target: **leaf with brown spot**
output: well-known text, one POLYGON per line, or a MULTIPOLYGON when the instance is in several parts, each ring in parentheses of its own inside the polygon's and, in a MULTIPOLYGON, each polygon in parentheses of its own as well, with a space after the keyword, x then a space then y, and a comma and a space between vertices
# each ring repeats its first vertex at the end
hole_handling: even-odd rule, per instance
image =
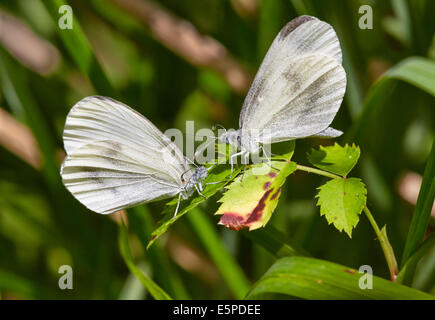
POLYGON ((223 215, 218 223, 234 230, 239 230, 245 228, 252 230, 265 226, 271 217, 273 212, 277 205, 281 192, 281 188, 288 176, 296 170, 296 163, 292 162, 273 161, 269 172, 259 174, 258 170, 260 166, 265 164, 254 165, 242 175, 235 179, 233 183, 228 186, 226 192, 220 200, 222 204, 215 215, 223 215))
POLYGON ((317 205, 320 206, 320 214, 326 217, 329 224, 332 224, 340 231, 344 230, 351 238, 353 228, 355 228, 359 221, 359 216, 363 209, 366 203, 366 197, 367 191, 363 182, 358 178, 349 178, 345 179, 337 178, 329 181, 317 189, 320 190, 317 196, 318 200, 317 205))

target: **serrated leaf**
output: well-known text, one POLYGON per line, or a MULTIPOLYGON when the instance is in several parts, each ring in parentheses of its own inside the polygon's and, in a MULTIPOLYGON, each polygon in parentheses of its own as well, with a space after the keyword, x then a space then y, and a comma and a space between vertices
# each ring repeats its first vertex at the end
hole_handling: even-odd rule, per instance
POLYGON ((344 177, 349 173, 356 164, 360 156, 360 151, 359 147, 352 144, 352 146, 346 145, 343 147, 336 143, 332 146, 320 146, 319 150, 312 149, 314 150, 308 155, 308 160, 315 166, 320 169, 325 170, 332 173, 340 175, 344 177))
POLYGON ((259 165, 253 166, 242 175, 237 178, 230 186, 226 188, 227 190, 223 197, 218 201, 222 203, 215 215, 223 215, 218 223, 234 230, 239 230, 243 228, 249 228, 249 230, 254 230, 266 225, 270 218, 278 202, 281 192, 281 188, 284 183, 287 176, 296 170, 296 163, 292 162, 286 162, 272 161, 272 167, 268 173, 258 174, 259 165))
POLYGON ((366 197, 367 191, 363 182, 358 178, 351 178, 345 179, 337 178, 329 181, 318 189, 320 190, 317 196, 318 200, 317 205, 320 206, 320 214, 325 216, 329 224, 333 223, 336 228, 340 231, 344 230, 351 238, 352 229, 358 224, 360 214, 366 203, 366 197))

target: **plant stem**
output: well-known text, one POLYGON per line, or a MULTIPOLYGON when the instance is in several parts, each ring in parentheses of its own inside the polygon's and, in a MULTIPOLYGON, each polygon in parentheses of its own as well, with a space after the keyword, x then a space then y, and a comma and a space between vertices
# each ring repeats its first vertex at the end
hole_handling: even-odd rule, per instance
POLYGON ((380 230, 375 220, 367 206, 363 209, 379 240, 386 260, 389 268, 391 280, 395 283, 398 273, 399 274, 397 261, 395 256, 394 251, 388 239, 385 227, 380 230))
MULTIPOLYGON (((394 283, 398 274, 398 268, 397 261, 395 257, 393 249, 388 239, 385 226, 381 231, 378 226, 375 220, 367 206, 366 205, 363 209, 371 225, 374 230, 381 245, 390 273, 391 279, 394 283)), ((341 178, 343 179, 343 177, 334 174, 318 169, 301 165, 297 165, 297 170, 303 171, 316 174, 330 178, 334 179, 341 178)))
POLYGON ((307 172, 316 174, 331 178, 333 179, 338 178, 343 178, 339 176, 322 170, 314 168, 301 165, 298 164, 297 166, 297 170, 305 171, 307 172))

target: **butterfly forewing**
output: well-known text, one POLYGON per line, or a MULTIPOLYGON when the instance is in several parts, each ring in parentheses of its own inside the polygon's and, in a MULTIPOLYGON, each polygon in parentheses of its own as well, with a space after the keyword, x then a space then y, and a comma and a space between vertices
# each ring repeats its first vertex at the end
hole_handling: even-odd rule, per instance
POLYGON ((109 213, 141 203, 171 197, 179 193, 183 185, 180 177, 189 167, 180 150, 150 122, 137 112, 125 105, 112 99, 101 97, 88 97, 76 104, 68 115, 64 132, 64 140, 67 156, 62 166, 61 173, 63 181, 68 190, 81 202, 90 209, 99 213, 109 213))
POLYGON ((286 140, 314 135, 326 129, 332 121, 342 101, 346 85, 346 78, 344 70, 341 65, 341 51, 338 39, 332 27, 328 24, 313 17, 303 16, 291 21, 283 28, 273 42, 254 80, 251 88, 244 102, 240 117, 240 127, 244 130, 263 130, 271 133, 271 142, 286 140))

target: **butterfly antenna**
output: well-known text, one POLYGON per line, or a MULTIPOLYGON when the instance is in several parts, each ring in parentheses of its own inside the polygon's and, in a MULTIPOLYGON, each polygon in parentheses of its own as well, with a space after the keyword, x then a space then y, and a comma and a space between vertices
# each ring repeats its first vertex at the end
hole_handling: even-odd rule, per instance
MULTIPOLYGON (((193 162, 195 161, 193 161, 187 157, 185 157, 186 160, 197 168, 198 168, 198 165, 193 162)), ((188 170, 185 172, 189 171, 191 170, 188 170)))
POLYGON ((220 127, 220 128, 225 130, 226 132, 226 128, 222 125, 218 124, 215 125, 211 128, 214 129, 214 127, 220 127))

